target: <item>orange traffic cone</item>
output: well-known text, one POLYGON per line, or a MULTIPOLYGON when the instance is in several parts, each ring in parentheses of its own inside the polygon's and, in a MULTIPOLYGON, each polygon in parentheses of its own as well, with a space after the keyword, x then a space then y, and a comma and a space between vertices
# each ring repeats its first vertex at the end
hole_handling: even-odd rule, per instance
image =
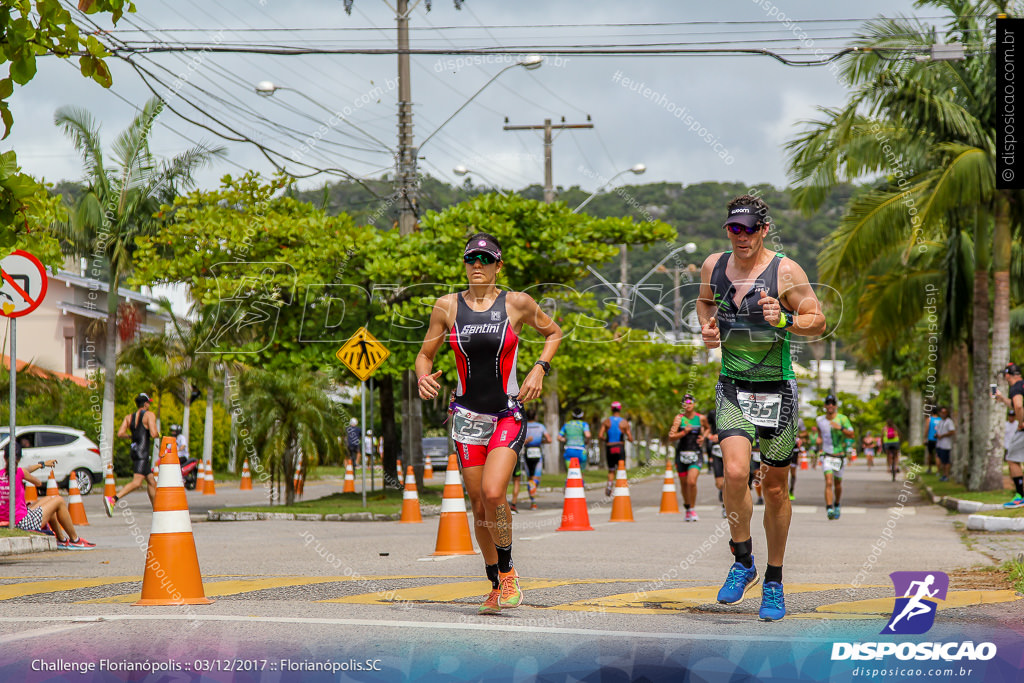
POLYGON ((396 471, 400 479, 403 471, 402 461, 399 458, 396 461, 396 471))
POLYGON ((403 493, 403 504, 400 523, 422 523, 422 520, 413 466, 409 466, 407 472, 405 480, 405 489, 403 493))
POLYGON ((114 475, 113 467, 112 463, 107 463, 105 476, 104 497, 114 497, 116 494, 116 481, 114 475))
POLYGON ((253 489, 248 459, 244 460, 239 490, 251 490, 253 489))
MULTIPOLYGON (((205 485, 203 491, 203 495, 215 495, 216 491, 215 488, 215 483, 213 474, 212 460, 206 463, 205 472, 205 485)), ((180 472, 180 465, 179 470, 180 472)))
POLYGON ((680 514, 676 493, 675 481, 676 475, 674 464, 671 460, 667 463, 663 486, 661 504, 659 514, 680 514))
POLYGON ((205 597, 176 445, 174 437, 164 437, 161 444, 159 484, 155 495, 152 529, 148 547, 140 600, 134 605, 166 605, 209 604, 213 601, 205 597))
POLYGON ((464 555, 477 554, 473 548, 460 474, 457 461, 457 455, 451 454, 449 458, 442 501, 440 518, 434 556, 445 555, 464 555))
POLYGON ((297 497, 302 494, 303 475, 302 474, 302 465, 301 460, 297 464, 293 479, 293 488, 297 497))
POLYGON ((593 530, 589 522, 589 518, 580 466, 578 458, 573 457, 570 461, 565 490, 561 525, 556 531, 576 531, 593 530))
POLYGON ((346 465, 345 474, 342 493, 356 493, 354 475, 354 471, 351 459, 348 460, 346 460, 346 465))
POLYGON ((197 477, 195 490, 201 493, 205 492, 206 480, 204 469, 204 461, 200 458, 197 465, 197 477))
POLYGON ((46 496, 60 496, 57 483, 55 478, 55 474, 53 468, 51 468, 48 477, 46 489, 46 496))
POLYGON ((76 474, 73 470, 70 475, 69 484, 69 489, 68 508, 72 523, 77 526, 88 526, 89 524, 85 508, 78 487, 76 474))
POLYGON ((424 475, 423 475, 425 479, 432 479, 434 475, 432 464, 429 455, 426 455, 425 458, 424 475))
POLYGON ((807 454, 805 450, 801 450, 799 456, 799 469, 803 470, 807 470, 809 466, 808 458, 807 454))
POLYGON ((38 500, 38 493, 35 485, 30 482, 24 482, 25 490, 25 499, 26 503, 33 502, 38 500))
POLYGON ((626 472, 623 461, 619 460, 617 469, 610 522, 634 522, 626 472))

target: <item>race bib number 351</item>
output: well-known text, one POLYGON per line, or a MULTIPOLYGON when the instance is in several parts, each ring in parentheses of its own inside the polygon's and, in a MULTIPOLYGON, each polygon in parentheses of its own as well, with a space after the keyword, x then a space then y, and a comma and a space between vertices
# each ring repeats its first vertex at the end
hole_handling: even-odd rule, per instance
POLYGON ((473 445, 487 445, 496 427, 498 418, 492 415, 480 414, 461 408, 456 408, 452 416, 452 439, 458 442, 473 445))
POLYGON ((772 428, 778 428, 780 420, 782 397, 780 393, 760 393, 737 391, 737 400, 744 418, 754 425, 772 428))

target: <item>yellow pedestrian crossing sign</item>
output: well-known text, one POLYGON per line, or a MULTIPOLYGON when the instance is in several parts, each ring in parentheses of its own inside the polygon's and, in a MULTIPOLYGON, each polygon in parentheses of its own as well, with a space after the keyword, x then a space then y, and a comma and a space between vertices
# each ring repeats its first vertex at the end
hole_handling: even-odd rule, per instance
POLYGON ((364 327, 360 327, 356 332, 336 353, 337 358, 343 362, 357 377, 361 381, 365 381, 383 364, 390 354, 387 348, 379 341, 364 327))

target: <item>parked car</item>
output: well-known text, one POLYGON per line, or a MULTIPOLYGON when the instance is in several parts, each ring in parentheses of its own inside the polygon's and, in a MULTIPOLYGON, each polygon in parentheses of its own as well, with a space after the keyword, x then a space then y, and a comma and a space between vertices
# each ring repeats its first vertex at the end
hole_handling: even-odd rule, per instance
MULTIPOLYGON (((57 463, 54 468, 55 477, 60 488, 67 488, 71 472, 74 470, 81 495, 87 495, 92 489, 94 484, 103 480, 103 467, 98 446, 93 441, 86 437, 84 431, 70 427, 47 425, 30 425, 16 428, 17 438, 23 442, 22 460, 27 463, 55 459, 57 463)), ((6 448, 9 434, 9 427, 2 427, 0 431, 0 448, 6 448)), ((35 474, 45 479, 50 474, 45 469, 35 474)))

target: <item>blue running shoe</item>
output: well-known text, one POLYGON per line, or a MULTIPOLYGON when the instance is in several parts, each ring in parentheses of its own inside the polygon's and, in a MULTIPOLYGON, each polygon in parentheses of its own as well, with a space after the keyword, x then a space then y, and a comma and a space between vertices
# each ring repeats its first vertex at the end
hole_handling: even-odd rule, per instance
POLYGON ((834 519, 838 520, 840 517, 840 507, 838 504, 834 506, 834 519))
POLYGON ((759 618, 764 621, 774 621, 782 619, 786 615, 783 586, 780 582, 764 582, 761 605, 759 612, 759 618))
POLYGON ((1012 500, 1007 502, 1003 504, 1003 508, 1012 509, 1024 507, 1024 497, 1017 493, 1012 500))
POLYGON ((834 508, 830 507, 827 507, 827 517, 830 521, 836 518, 835 515, 834 508))
POLYGON ((757 584, 759 579, 755 565, 752 564, 750 568, 745 568, 740 562, 734 562, 730 569, 724 584, 720 590, 717 597, 718 602, 724 604, 735 604, 743 599, 745 592, 757 584))

